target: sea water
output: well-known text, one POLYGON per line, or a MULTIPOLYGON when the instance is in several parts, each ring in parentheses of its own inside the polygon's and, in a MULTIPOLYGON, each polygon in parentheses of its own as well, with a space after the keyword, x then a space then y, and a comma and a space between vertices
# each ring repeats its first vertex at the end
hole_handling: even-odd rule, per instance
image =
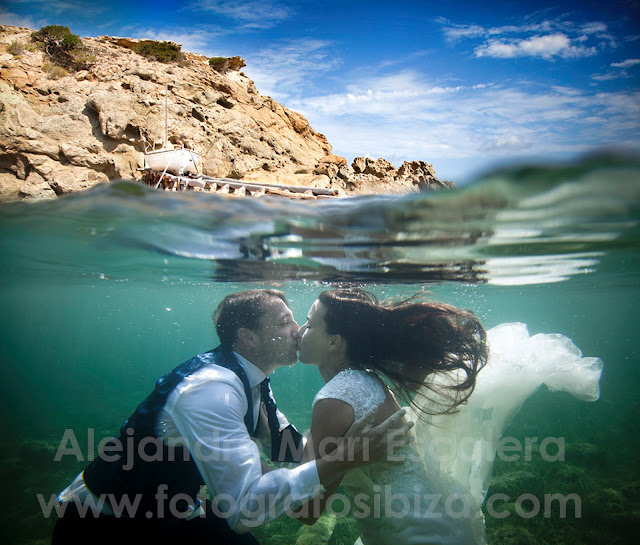
MULTIPOLYGON (((496 460, 489 494, 503 494, 486 521, 489 543, 636 543, 640 519, 639 425, 640 357, 640 162, 599 156, 565 166, 534 166, 498 171, 456 191, 392 196, 376 196, 308 202, 271 199, 230 198, 193 192, 160 192, 132 182, 115 182, 45 203, 0 206, 0 346, 2 366, 1 394, 0 531, 3 543, 47 543, 54 518, 50 501, 95 455, 100 438, 111 436, 150 390, 157 378, 181 362, 216 345, 211 315, 220 298, 232 291, 266 286, 283 289, 300 324, 318 293, 332 286, 364 286, 382 299, 427 291, 428 297, 473 310, 487 328, 506 322, 525 322, 531 333, 560 333, 571 338, 584 354, 604 360, 600 400, 591 404, 542 387, 528 399, 504 433, 513 439, 509 456, 496 460), (563 440, 564 459, 552 461, 538 448, 543 439, 563 440), (579 502, 569 502, 565 511, 545 508, 545 498, 552 494, 577 495, 579 502)), ((281 409, 302 430, 309 428, 312 398, 323 384, 315 368, 301 365, 275 371, 271 382, 281 409)), ((299 523, 286 517, 255 533, 263 544, 313 543, 352 544, 358 534, 352 518, 337 513, 314 539, 299 523)))

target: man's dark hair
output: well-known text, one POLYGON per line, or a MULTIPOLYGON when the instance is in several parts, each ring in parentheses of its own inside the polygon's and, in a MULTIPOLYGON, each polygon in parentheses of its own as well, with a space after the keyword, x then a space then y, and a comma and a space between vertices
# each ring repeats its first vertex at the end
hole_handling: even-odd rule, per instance
POLYGON ((213 316, 217 334, 222 348, 232 349, 237 340, 238 331, 240 328, 257 329, 261 318, 266 312, 269 302, 277 298, 289 306, 284 293, 278 290, 270 289, 253 289, 234 293, 227 295, 219 304, 213 316))

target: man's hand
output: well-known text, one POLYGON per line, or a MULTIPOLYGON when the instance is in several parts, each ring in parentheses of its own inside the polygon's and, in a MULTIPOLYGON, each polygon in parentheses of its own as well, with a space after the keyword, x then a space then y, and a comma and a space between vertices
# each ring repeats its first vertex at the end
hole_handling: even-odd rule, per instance
POLYGON ((394 454, 394 450, 408 445, 413 439, 409 432, 413 426, 413 422, 407 421, 398 427, 399 422, 404 418, 406 411, 402 408, 377 426, 372 426, 372 421, 375 415, 375 410, 354 421, 343 437, 335 439, 336 448, 329 453, 316 459, 320 482, 325 486, 342 476, 346 471, 369 463, 390 461, 395 462, 404 461, 403 457, 394 454))
POLYGON ((347 461, 352 463, 354 467, 368 463, 401 461, 405 458, 394 455, 394 451, 407 445, 413 440, 413 436, 409 433, 414 424, 410 421, 406 421, 398 428, 399 423, 407 413, 402 408, 377 426, 371 425, 375 417, 376 410, 374 409, 353 423, 344 436, 347 450, 347 461))

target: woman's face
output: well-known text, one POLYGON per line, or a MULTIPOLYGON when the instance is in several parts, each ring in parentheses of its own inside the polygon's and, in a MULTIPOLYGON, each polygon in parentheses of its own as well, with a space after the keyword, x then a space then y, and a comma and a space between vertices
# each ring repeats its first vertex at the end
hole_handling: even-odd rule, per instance
POLYGON ((302 326, 298 332, 298 344, 299 354, 298 358, 300 362, 308 364, 314 364, 320 366, 325 362, 333 336, 327 335, 325 321, 326 309, 319 300, 316 300, 312 306, 308 314, 306 323, 302 326))

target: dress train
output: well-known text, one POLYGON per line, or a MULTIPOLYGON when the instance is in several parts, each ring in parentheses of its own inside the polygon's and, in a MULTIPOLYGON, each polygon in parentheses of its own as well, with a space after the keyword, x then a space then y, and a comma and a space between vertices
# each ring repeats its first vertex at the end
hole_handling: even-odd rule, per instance
POLYGON ((504 323, 486 332, 490 354, 486 366, 479 372, 474 392, 456 414, 431 416, 426 420, 418 418, 415 409, 408 410, 415 423, 416 438, 425 458, 437 460, 440 472, 457 482, 466 490, 477 505, 482 505, 488 488, 498 443, 506 426, 528 397, 544 384, 552 391, 564 391, 584 401, 596 401, 599 397, 599 384, 603 363, 597 357, 585 357, 568 337, 558 334, 538 334, 530 336, 524 323, 504 323))

